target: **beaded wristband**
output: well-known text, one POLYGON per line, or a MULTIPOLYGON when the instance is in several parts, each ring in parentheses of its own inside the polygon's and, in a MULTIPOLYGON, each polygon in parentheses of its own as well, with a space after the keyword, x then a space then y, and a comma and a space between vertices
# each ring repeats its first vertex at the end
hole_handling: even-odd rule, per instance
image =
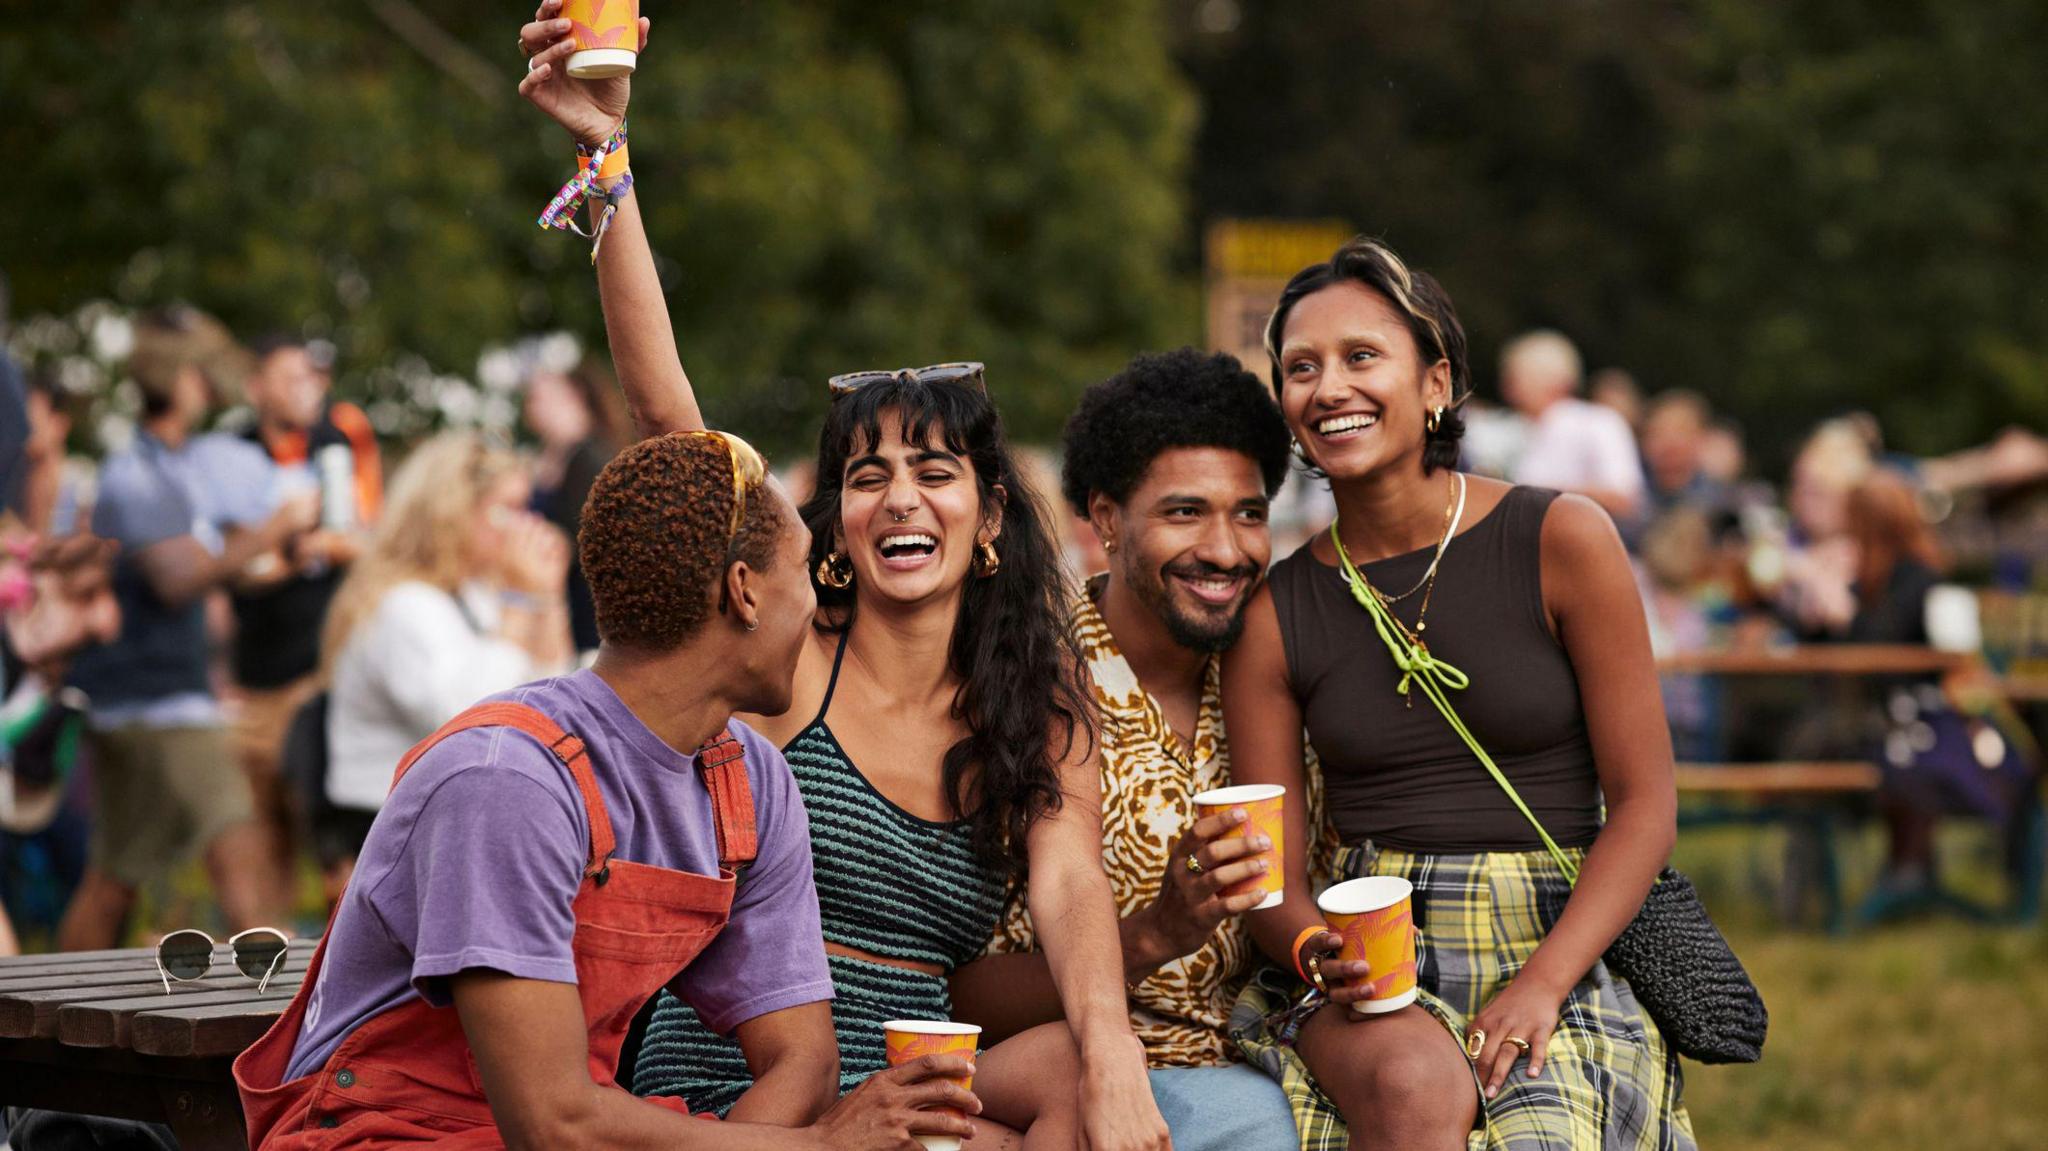
POLYGON ((1310 938, 1327 930, 1325 926, 1319 924, 1305 927, 1294 939, 1290 953, 1290 957, 1297 973, 1305 983, 1316 983, 1304 966, 1301 956, 1302 945, 1310 938))

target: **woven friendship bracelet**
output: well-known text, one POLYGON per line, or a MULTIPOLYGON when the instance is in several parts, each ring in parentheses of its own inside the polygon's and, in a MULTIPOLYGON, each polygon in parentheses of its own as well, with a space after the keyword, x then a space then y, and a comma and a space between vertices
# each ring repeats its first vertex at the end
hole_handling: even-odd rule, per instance
POLYGON ((627 124, 623 119, 616 129, 596 147, 587 150, 581 145, 577 146, 580 162, 578 170, 551 200, 539 218, 538 224, 545 229, 575 230, 572 217, 596 180, 610 176, 606 169, 606 160, 614 151, 624 154, 627 137, 627 124))

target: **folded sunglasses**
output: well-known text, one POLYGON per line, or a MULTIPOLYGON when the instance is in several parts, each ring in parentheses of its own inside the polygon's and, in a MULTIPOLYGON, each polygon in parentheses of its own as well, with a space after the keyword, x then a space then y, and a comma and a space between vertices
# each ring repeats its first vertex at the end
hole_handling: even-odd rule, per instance
MULTIPOLYGON (((208 934, 195 929, 182 929, 165 935, 157 944, 156 962, 167 995, 172 982, 187 982, 203 978, 211 970, 216 943, 208 934)), ((265 991, 287 955, 289 942, 284 933, 275 928, 257 927, 235 934, 228 942, 236 969, 249 979, 257 981, 259 993, 265 991)))

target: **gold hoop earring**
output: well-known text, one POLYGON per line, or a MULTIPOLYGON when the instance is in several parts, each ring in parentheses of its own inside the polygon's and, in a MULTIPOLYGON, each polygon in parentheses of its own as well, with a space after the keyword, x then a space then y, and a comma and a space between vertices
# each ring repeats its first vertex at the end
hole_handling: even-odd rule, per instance
POLYGON ((992 541, 983 541, 978 547, 974 563, 975 574, 981 578, 989 578, 994 576, 1001 570, 1001 559, 994 547, 992 541))
POLYGON ((1439 431, 1445 409, 1442 405, 1430 410, 1426 420, 1426 431, 1432 435, 1439 431))
POLYGON ((814 573, 817 584, 836 590, 843 590, 852 585, 854 578, 854 571, 850 560, 834 549, 819 561, 814 573))

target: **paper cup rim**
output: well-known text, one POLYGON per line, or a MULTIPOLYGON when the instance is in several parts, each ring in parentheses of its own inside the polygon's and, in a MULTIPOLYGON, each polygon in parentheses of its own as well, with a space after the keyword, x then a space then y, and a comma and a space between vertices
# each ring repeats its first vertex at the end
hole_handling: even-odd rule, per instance
POLYGON ((1332 886, 1317 896, 1318 907, 1326 913, 1345 915, 1364 914, 1385 909, 1413 896, 1412 881, 1396 876, 1370 876, 1349 880, 1332 886))
POLYGON ((953 1036, 980 1035, 983 1029, 978 1025, 941 1020, 896 1020, 883 1023, 884 1030, 908 1034, 953 1036))
POLYGON ((1284 785, 1272 784, 1247 784, 1214 789, 1202 792, 1193 797, 1193 803, 1202 806, 1234 806, 1285 797, 1286 789, 1284 785))

